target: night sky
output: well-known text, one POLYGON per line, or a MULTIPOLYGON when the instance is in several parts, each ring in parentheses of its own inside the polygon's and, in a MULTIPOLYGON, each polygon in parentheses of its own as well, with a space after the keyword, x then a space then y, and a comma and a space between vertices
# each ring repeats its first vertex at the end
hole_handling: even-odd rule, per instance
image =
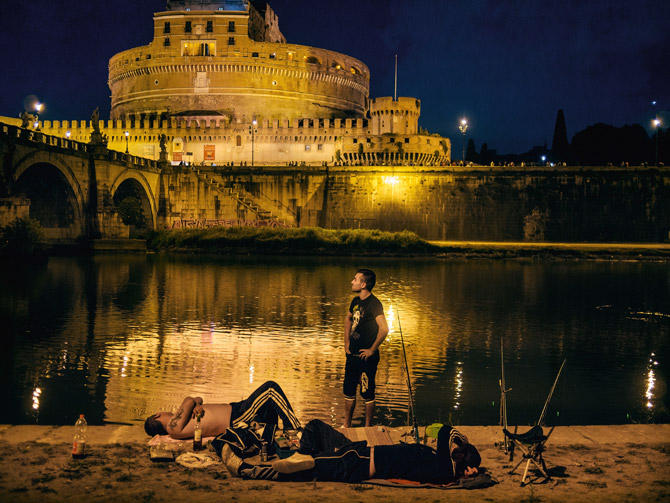
MULTIPOLYGON (((371 97, 392 96, 394 88, 394 54, 399 60, 398 95, 420 98, 422 105, 420 126, 458 141, 458 122, 462 115, 470 120, 469 138, 473 138, 479 151, 483 142, 500 153, 521 153, 551 140, 557 111, 564 108, 569 138, 592 123, 603 122, 617 126, 639 122, 646 127, 657 112, 668 127, 670 118, 670 0, 462 0, 340 0, 336 1, 274 0, 269 2, 279 17, 279 27, 289 42, 339 51, 362 60, 371 70, 371 97)), ((0 40, 4 49, 0 92, 0 115, 18 117, 27 96, 35 95, 46 104, 45 120, 88 120, 93 109, 99 105, 102 118, 108 119, 110 103, 107 75, 108 59, 119 51, 150 43, 152 36, 152 13, 164 10, 165 0, 25 0, 6 4, 0 40)))

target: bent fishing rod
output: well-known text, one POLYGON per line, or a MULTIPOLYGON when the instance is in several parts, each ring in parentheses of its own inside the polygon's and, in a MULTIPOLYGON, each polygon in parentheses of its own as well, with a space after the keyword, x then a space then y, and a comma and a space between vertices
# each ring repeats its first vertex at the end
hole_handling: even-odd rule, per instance
POLYGON ((406 371, 408 389, 410 401, 410 405, 413 421, 413 425, 412 425, 414 437, 416 442, 419 443, 419 436, 417 420, 414 401, 409 370, 407 358, 405 348, 403 335, 400 320, 399 310, 397 315, 398 319, 398 326, 401 337, 401 340, 406 371))

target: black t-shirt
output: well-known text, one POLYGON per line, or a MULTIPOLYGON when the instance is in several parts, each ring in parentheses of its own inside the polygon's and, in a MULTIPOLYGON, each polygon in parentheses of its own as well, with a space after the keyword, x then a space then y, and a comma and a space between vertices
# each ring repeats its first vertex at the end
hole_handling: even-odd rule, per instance
POLYGON ((379 328, 376 321, 376 317, 383 314, 383 307, 380 301, 374 295, 370 294, 365 300, 361 300, 358 296, 353 299, 350 306, 349 311, 352 315, 352 325, 350 335, 350 345, 349 349, 352 354, 356 354, 362 349, 370 348, 373 344, 377 336, 379 328))
POLYGON ((438 456, 437 452, 428 446, 420 444, 399 444, 390 446, 380 445, 375 447, 374 458, 376 473, 375 478, 390 479, 405 479, 423 483, 446 484, 454 481, 452 464, 448 456, 438 456))
POLYGON ((388 446, 375 446, 375 460, 376 478, 389 479, 398 478, 416 481, 424 483, 445 484, 457 480, 454 474, 456 468, 451 456, 452 448, 460 446, 468 442, 467 438, 457 430, 450 426, 443 426, 438 434, 437 450, 421 444, 404 444, 388 446))

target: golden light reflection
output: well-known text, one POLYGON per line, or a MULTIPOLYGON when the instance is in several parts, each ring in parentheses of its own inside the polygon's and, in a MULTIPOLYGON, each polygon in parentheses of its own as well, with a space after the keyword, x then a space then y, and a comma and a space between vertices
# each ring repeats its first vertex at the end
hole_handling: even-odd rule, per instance
POLYGON ((385 313, 387 321, 389 331, 387 336, 385 340, 390 342, 391 336, 394 331, 395 324, 396 320, 396 311, 393 305, 389 303, 389 307, 386 313, 385 313))
POLYGON ((649 410, 653 408, 654 389, 656 381, 655 373, 653 367, 658 365, 658 362, 654 358, 655 354, 653 352, 649 361, 648 370, 646 380, 646 389, 645 396, 647 401, 646 406, 649 410))
POLYGON ((456 362, 456 374, 455 378, 454 401, 454 409, 459 409, 460 405, 460 398, 462 394, 463 384, 463 366, 462 368, 463 362, 458 361, 460 362, 456 362))
POLYGON ((397 185, 399 182, 399 177, 397 176, 383 176, 382 179, 385 184, 392 185, 397 185))
POLYGON ((35 388, 32 395, 32 399, 33 403, 32 407, 34 410, 38 410, 40 406, 40 397, 42 392, 41 388, 35 388))

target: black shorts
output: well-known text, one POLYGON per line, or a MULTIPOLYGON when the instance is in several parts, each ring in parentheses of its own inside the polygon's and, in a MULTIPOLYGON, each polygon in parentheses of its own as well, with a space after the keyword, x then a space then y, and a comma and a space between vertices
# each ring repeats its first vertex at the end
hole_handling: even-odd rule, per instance
POLYGON ((357 387, 360 381, 361 387, 360 394, 366 403, 375 400, 375 378, 378 364, 380 360, 379 351, 376 351, 373 355, 366 360, 354 354, 346 354, 346 360, 343 390, 346 399, 355 400, 357 387))

